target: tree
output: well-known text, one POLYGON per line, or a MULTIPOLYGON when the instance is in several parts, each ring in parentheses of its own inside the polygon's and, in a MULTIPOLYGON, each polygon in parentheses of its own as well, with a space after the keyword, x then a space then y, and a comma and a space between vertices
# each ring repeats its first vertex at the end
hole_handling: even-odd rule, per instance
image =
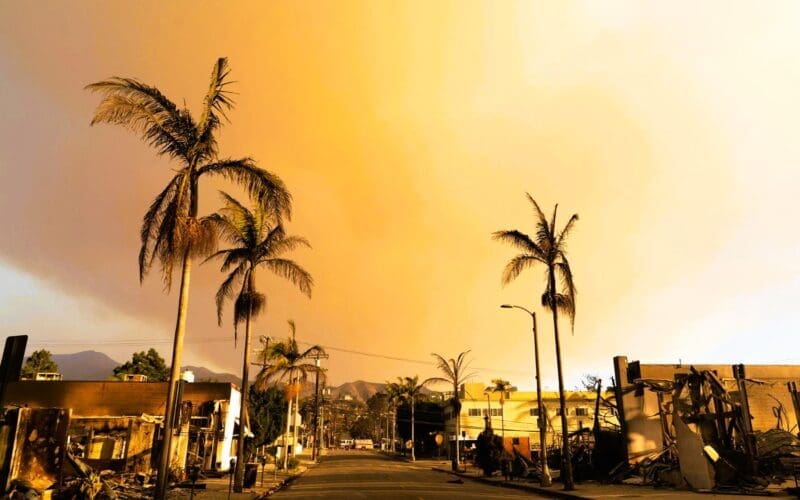
POLYGON ((291 209, 291 197, 284 184, 277 176, 259 167, 250 158, 219 159, 217 134, 228 110, 233 108, 231 93, 227 90, 229 70, 227 58, 219 58, 213 67, 209 88, 204 99, 200 119, 195 121, 187 107, 180 108, 154 87, 131 78, 115 77, 88 85, 87 89, 104 95, 90 123, 107 123, 121 125, 136 133, 160 155, 176 161, 178 165, 166 186, 151 203, 143 218, 140 234, 139 277, 142 282, 155 260, 159 261, 166 290, 170 288, 175 264, 181 267, 181 279, 171 365, 166 404, 164 449, 159 464, 155 498, 163 500, 166 490, 167 472, 171 451, 177 382, 179 378, 188 307, 189 283, 193 258, 208 254, 215 246, 215 235, 205 219, 198 218, 199 180, 206 177, 222 177, 244 186, 250 196, 260 204, 288 217, 291 209))
POLYGON ((456 439, 454 470, 460 463, 460 440, 461 436, 460 419, 460 413, 462 406, 460 398, 460 387, 466 380, 474 376, 475 372, 465 373, 468 368, 468 364, 466 357, 470 350, 461 353, 455 358, 446 359, 442 356, 433 352, 432 354, 437 360, 437 368, 443 373, 444 377, 436 377, 428 379, 431 382, 436 382, 445 383, 451 385, 453 389, 453 393, 452 402, 456 419, 455 425, 456 439))
POLYGON ((380 442, 384 434, 388 441, 388 417, 389 403, 387 395, 383 392, 377 392, 368 398, 366 402, 366 416, 369 422, 372 441, 380 442))
POLYGON ((583 374, 576 389, 586 391, 596 391, 598 383, 601 383, 601 379, 598 375, 588 374, 583 374))
MULTIPOLYGON (((206 261, 217 258, 224 260, 220 271, 229 273, 219 288, 216 297, 218 322, 221 326, 224 303, 235 296, 233 320, 235 341, 238 336, 238 325, 243 322, 245 326, 245 335, 242 374, 242 400, 240 420, 243 421, 247 410, 247 399, 249 378, 251 326, 252 319, 260 314, 266 302, 265 296, 256 289, 256 272, 258 268, 265 268, 297 285, 310 298, 314 280, 308 272, 292 260, 285 258, 283 254, 300 246, 311 247, 303 237, 287 236, 281 223, 280 215, 258 205, 248 209, 228 194, 221 192, 225 205, 218 214, 210 215, 209 220, 219 235, 234 247, 215 252, 206 261)), ((239 433, 234 485, 234 491, 239 492, 243 491, 244 473, 244 433, 239 433)))
POLYGON ((143 351, 137 352, 132 355, 132 359, 114 368, 113 372, 115 377, 122 379, 125 374, 137 374, 147 376, 148 381, 159 382, 167 381, 168 371, 165 361, 154 348, 150 348, 147 352, 143 351))
POLYGON ((570 265, 566 255, 566 240, 578 219, 577 214, 573 214, 559 233, 556 229, 557 204, 555 206, 549 223, 547 219, 537 203, 530 194, 526 193, 527 198, 533 206, 536 219, 536 235, 534 239, 517 230, 504 230, 493 233, 494 239, 508 244, 522 252, 510 260, 505 267, 502 277, 503 284, 507 284, 517 278, 522 271, 537 264, 543 264, 546 268, 547 287, 541 298, 541 304, 552 312, 556 352, 561 414, 564 480, 565 490, 574 490, 571 459, 569 451, 562 364, 558 326, 558 312, 568 315, 574 331, 576 290, 570 265), (560 282, 561 292, 557 287, 557 277, 560 282))
POLYGON ((286 404, 284 392, 276 387, 272 386, 263 391, 256 391, 254 387, 250 387, 248 408, 250 413, 250 421, 253 428, 252 431, 255 436, 253 443, 255 446, 259 446, 271 443, 279 436, 284 425, 284 414, 283 409, 286 404))
POLYGON ((419 381, 419 377, 415 375, 414 377, 405 377, 404 379, 398 378, 399 384, 400 385, 402 398, 409 401, 411 409, 411 440, 412 444, 411 451, 411 458, 412 462, 416 460, 415 449, 416 445, 415 436, 415 403, 421 394, 422 389, 429 380, 427 379, 421 383, 419 381))
MULTIPOLYGON (((261 369, 254 384, 257 390, 264 390, 272 383, 286 381, 285 389, 288 401, 287 411, 286 434, 288 438, 290 417, 292 413, 292 400, 299 391, 299 384, 306 381, 309 373, 317 373, 323 377, 324 371, 317 367, 313 361, 317 355, 326 353, 322 347, 315 345, 304 351, 300 351, 295 337, 296 333, 295 323, 289 319, 291 336, 285 341, 278 342, 265 347, 266 351, 260 354, 264 359, 271 363, 261 369)), ((284 449, 284 469, 288 464, 288 453, 284 449)))
POLYGON ((395 451, 397 423, 397 410, 399 405, 403 398, 403 393, 402 380, 398 378, 399 382, 386 382, 385 392, 387 397, 388 403, 392 410, 392 425, 391 433, 392 431, 391 443, 392 451, 395 451))
POLYGON ((504 440, 504 404, 507 393, 517 391, 516 387, 511 385, 509 381, 498 378, 496 379, 492 379, 492 386, 489 387, 490 392, 499 393, 499 400, 501 407, 501 435, 504 440))
POLYGON ((26 360, 21 371, 21 377, 28 379, 34 379, 37 373, 51 373, 58 372, 58 366, 52 359, 51 354, 48 350, 42 349, 33 352, 26 360))

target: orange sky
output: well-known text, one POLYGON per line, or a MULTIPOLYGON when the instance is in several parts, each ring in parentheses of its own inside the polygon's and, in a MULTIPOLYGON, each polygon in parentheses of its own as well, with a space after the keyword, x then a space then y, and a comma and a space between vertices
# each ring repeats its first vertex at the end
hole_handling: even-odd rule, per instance
MULTIPOLYGON (((793 2, 748 3, 444 2, 29 2, 0 0, 0 228, 0 334, 30 334, 32 348, 46 347, 55 352, 101 349, 121 361, 153 345, 168 359, 177 295, 163 295, 157 274, 140 287, 137 280, 138 227, 146 206, 168 179, 170 165, 125 129, 88 125, 99 98, 82 90, 84 85, 113 75, 138 77, 196 111, 216 56, 228 56, 239 96, 220 139, 223 156, 251 156, 286 180, 296 199, 290 232, 307 237, 315 247, 294 256, 314 274, 317 284, 312 301, 278 280, 260 275, 270 304, 255 333, 285 336, 289 317, 297 322, 299 339, 336 348, 429 362, 431 351, 452 356, 470 347, 481 381, 501 376, 524 388, 533 385, 529 320, 521 312, 498 309, 504 301, 533 307, 543 288, 541 269, 528 271, 509 287, 500 287, 500 272, 514 251, 490 240, 491 231, 512 228, 533 232, 533 219, 523 194, 527 190, 549 210, 558 201, 563 214, 581 215, 569 248, 579 293, 575 334, 562 337, 568 385, 587 372, 610 375, 612 355, 662 362, 800 362, 781 345, 792 342, 800 320, 795 308, 800 289, 795 201, 798 195, 796 118, 800 113, 800 5, 793 2)), ((234 349, 230 324, 217 328, 212 296, 222 276, 208 264, 193 273, 185 362, 237 373, 242 349, 234 349)), ((359 379, 381 381, 403 375, 434 376, 432 365, 330 351, 331 382, 359 379)), ((542 318, 543 379, 554 388, 552 325, 542 318)), ((204 212, 217 208, 216 184, 202 190, 204 212)))

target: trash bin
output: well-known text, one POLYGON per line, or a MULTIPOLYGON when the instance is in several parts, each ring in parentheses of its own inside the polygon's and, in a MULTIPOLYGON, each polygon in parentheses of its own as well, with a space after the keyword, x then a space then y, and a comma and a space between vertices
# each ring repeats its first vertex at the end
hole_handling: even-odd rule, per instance
POLYGON ((247 463, 245 466, 245 471, 243 484, 244 488, 251 488, 255 485, 257 477, 257 473, 259 465, 258 463, 247 463))

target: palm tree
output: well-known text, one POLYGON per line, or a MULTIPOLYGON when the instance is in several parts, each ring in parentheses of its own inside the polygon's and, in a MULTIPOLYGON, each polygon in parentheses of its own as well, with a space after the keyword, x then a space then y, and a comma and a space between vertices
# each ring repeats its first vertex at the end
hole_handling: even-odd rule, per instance
POLYGON ((396 425, 397 409, 403 398, 403 390, 402 383, 394 382, 387 382, 386 385, 385 392, 387 395, 387 400, 392 409, 392 435, 391 442, 392 452, 395 452, 396 432, 396 425))
POLYGON ((522 252, 510 260, 504 270, 502 277, 503 285, 512 281, 524 270, 536 264, 546 265, 547 286, 541 298, 541 304, 552 312, 556 352, 561 414, 564 479, 565 491, 574 489, 570 452, 568 444, 568 435, 558 322, 558 313, 562 312, 568 316, 574 331, 576 289, 574 284, 573 275, 566 254, 566 240, 578 219, 577 213, 572 215, 560 232, 556 230, 557 205, 555 205, 550 222, 530 194, 525 194, 533 206, 536 219, 536 234, 534 239, 517 230, 506 230, 494 232, 493 239, 509 244, 522 252), (557 288, 557 276, 560 283, 561 292, 557 288))
POLYGON ((460 398, 460 387, 465 381, 475 375, 475 372, 464 373, 468 368, 468 363, 466 357, 470 350, 461 353, 455 358, 446 359, 440 355, 435 353, 431 353, 436 359, 438 369, 443 373, 444 377, 434 377, 427 380, 431 382, 446 383, 451 385, 453 389, 453 393, 452 402, 456 418, 455 425, 455 430, 456 436, 454 469, 456 469, 460 463, 460 439, 461 435, 460 420, 460 413, 462 406, 460 398))
POLYGON ((215 245, 215 236, 204 220, 198 218, 199 179, 206 177, 222 177, 244 186, 251 197, 274 212, 290 217, 291 197, 284 184, 277 176, 257 166, 251 158, 221 159, 218 155, 217 134, 227 111, 234 106, 227 87, 229 72, 227 58, 219 58, 215 63, 199 120, 195 120, 187 108, 179 108, 156 88, 132 78, 114 77, 88 85, 87 89, 104 95, 90 123, 108 123, 121 125, 138 134, 161 155, 176 161, 178 165, 166 186, 151 203, 143 218, 140 234, 139 277, 142 282, 155 260, 159 261, 166 289, 170 288, 175 264, 181 266, 181 280, 165 415, 164 434, 165 438, 158 471, 156 498, 163 499, 166 491, 166 474, 170 457, 177 383, 179 379, 188 305, 189 282, 193 257, 207 254, 215 245))
POLYGON ((488 388, 492 392, 499 393, 499 402, 501 406, 501 435, 504 440, 504 404, 507 393, 517 391, 516 387, 511 385, 509 381, 498 378, 496 379, 492 379, 491 383, 494 384, 488 388))
MULTIPOLYGON (((300 351, 295 337, 296 329, 293 321, 289 320, 291 335, 286 341, 275 343, 269 346, 266 352, 260 353, 264 358, 273 362, 269 365, 265 366, 259 373, 254 384, 257 391, 264 391, 272 382, 285 381, 288 400, 286 438, 290 431, 290 417, 292 413, 292 399, 296 397, 299 392, 299 385, 307 380, 309 373, 316 373, 324 378, 324 371, 318 367, 313 361, 318 355, 325 355, 325 350, 316 344, 304 351, 300 351)), ((288 467, 288 450, 284 449, 284 468, 288 467)))
POLYGON ((410 402, 411 410, 411 440, 412 444, 411 449, 411 460, 415 462, 415 403, 421 394, 422 389, 431 379, 427 379, 420 383, 418 375, 413 377, 405 377, 404 379, 398 378, 399 383, 401 390, 402 397, 410 402))
MULTIPOLYGON (((221 272, 231 271, 221 285, 216 295, 218 321, 221 326, 224 303, 235 296, 233 320, 235 341, 239 323, 245 323, 245 335, 242 374, 242 403, 240 409, 240 423, 245 421, 248 404, 248 379, 250 360, 251 320, 261 312, 265 304, 265 296, 256 290, 256 270, 260 267, 266 268, 297 285, 300 290, 310 297, 313 284, 312 276, 292 260, 285 258, 281 255, 299 246, 311 247, 305 239, 294 236, 287 236, 277 216, 257 205, 250 210, 226 193, 221 192, 226 205, 220 212, 209 217, 218 234, 235 246, 213 253, 207 260, 223 258, 221 272)), ((237 459, 234 484, 234 491, 241 492, 243 488, 244 472, 244 433, 242 429, 238 437, 237 459)))

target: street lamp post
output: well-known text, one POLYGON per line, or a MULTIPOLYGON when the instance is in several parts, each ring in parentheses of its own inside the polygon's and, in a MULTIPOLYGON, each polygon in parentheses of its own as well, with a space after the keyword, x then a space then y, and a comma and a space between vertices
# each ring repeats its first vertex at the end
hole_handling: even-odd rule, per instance
POLYGON ((542 465, 541 486, 546 487, 553 485, 547 461, 546 442, 546 421, 542 399, 541 387, 540 370, 536 314, 524 307, 516 305, 504 304, 500 308, 514 308, 522 310, 529 314, 532 319, 532 328, 534 343, 537 399, 538 413, 538 422, 540 437, 540 458, 542 465))

